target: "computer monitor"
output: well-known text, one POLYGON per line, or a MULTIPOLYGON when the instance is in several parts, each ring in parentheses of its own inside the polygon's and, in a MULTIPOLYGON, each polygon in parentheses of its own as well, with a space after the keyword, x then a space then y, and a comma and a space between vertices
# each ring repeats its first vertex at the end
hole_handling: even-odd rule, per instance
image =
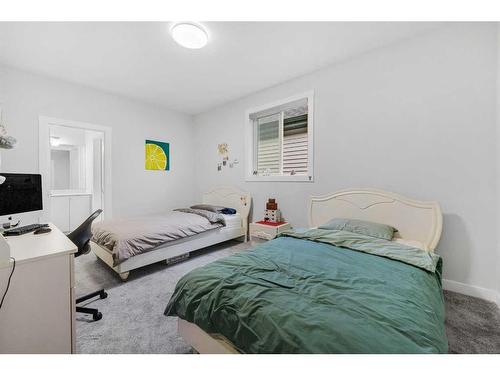
POLYGON ((38 211, 43 209, 42 202, 42 191, 41 174, 25 174, 1 173, 5 178, 4 184, 0 184, 0 216, 9 215, 34 211, 38 211))

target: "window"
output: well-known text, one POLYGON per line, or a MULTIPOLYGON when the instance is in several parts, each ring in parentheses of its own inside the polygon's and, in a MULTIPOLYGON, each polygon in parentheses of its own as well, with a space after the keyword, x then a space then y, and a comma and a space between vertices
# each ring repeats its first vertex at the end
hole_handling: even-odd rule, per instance
POLYGON ((309 93, 251 110, 247 112, 248 127, 246 132, 247 136, 248 161, 247 166, 247 180, 252 181, 313 181, 312 154, 313 145, 312 138, 313 123, 312 114, 312 93, 309 93))

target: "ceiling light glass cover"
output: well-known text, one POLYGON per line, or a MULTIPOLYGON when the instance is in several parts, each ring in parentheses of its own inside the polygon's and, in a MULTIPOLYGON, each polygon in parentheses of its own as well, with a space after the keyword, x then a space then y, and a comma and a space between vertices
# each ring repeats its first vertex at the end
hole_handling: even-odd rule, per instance
POLYGON ((198 49, 204 47, 208 42, 208 35, 204 29, 200 26, 192 23, 178 23, 172 27, 171 32, 172 37, 177 43, 186 48, 193 49, 198 49))

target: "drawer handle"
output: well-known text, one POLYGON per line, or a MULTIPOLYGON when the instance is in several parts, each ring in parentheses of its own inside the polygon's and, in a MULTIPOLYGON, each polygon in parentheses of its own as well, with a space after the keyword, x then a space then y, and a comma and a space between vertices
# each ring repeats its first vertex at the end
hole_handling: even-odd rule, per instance
POLYGON ((271 239, 275 236, 269 234, 265 232, 260 231, 256 231, 252 233, 252 235, 258 237, 266 239, 271 239))

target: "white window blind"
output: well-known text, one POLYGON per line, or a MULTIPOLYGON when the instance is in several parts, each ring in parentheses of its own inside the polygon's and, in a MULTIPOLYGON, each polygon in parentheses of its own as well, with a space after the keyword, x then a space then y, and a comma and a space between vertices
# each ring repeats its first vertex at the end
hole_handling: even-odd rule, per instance
POLYGON ((276 114, 257 119, 258 144, 257 149, 257 169, 258 175, 276 175, 280 173, 281 169, 281 148, 280 125, 280 120, 281 114, 276 114))
POLYGON ((312 95, 309 93, 304 96, 297 96, 273 105, 263 106, 256 110, 247 112, 250 128, 246 131, 248 148, 247 176, 253 176, 247 180, 259 181, 313 181, 313 167, 312 163, 313 157, 312 130, 312 95))
POLYGON ((307 175, 308 171, 308 149, 307 114, 307 105, 300 105, 275 114, 259 117, 254 120, 257 132, 256 167, 256 175, 263 176, 296 175, 307 175))
POLYGON ((307 121, 307 114, 296 116, 284 119, 283 140, 283 152, 282 173, 285 175, 307 175, 308 171, 308 144, 307 121))

